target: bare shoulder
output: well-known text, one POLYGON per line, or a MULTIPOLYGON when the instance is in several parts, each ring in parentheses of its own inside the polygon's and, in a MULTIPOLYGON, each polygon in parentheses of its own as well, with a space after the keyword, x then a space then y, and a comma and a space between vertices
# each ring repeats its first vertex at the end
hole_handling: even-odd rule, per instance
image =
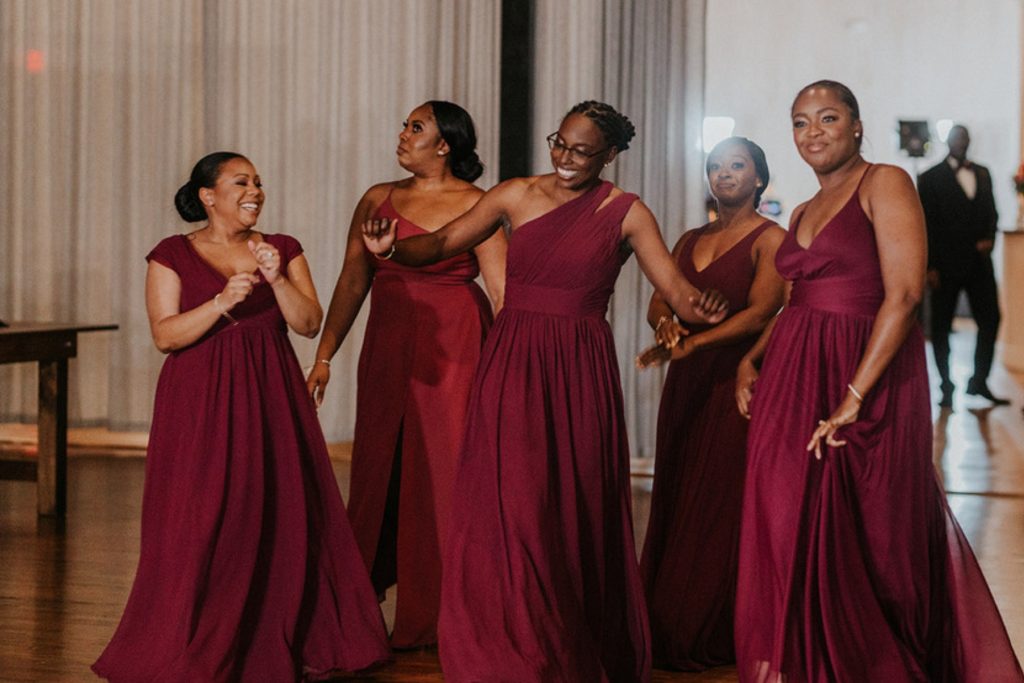
POLYGON ((781 244, 787 233, 787 231, 775 222, 772 222, 755 240, 754 245, 756 249, 768 248, 774 250, 781 244))
POLYGON ((879 163, 872 165, 865 178, 863 186, 869 190, 879 186, 884 187, 890 187, 894 184, 907 184, 914 185, 910 175, 902 168, 891 164, 879 163))
POLYGON ((809 200, 796 206, 793 210, 790 215, 790 225, 789 229, 791 230, 794 224, 800 217, 804 212, 809 202, 809 200))
POLYGON ((889 164, 876 164, 869 172, 863 183, 861 194, 861 204, 870 218, 874 219, 874 211, 907 207, 911 204, 919 206, 920 202, 917 191, 909 174, 902 168, 889 164))

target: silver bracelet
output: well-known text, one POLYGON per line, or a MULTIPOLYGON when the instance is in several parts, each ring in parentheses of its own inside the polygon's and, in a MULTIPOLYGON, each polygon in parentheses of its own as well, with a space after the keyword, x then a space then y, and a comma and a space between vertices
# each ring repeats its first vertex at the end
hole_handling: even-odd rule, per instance
POLYGON ((331 364, 329 360, 325 359, 317 359, 316 363, 322 363, 330 367, 331 364))
POLYGON ((856 398, 858 402, 863 402, 863 395, 850 383, 846 386, 850 392, 856 398))
POLYGON ((375 253, 374 255, 376 259, 383 260, 390 260, 394 255, 396 251, 397 245, 397 241, 393 242, 391 248, 387 254, 383 256, 375 253))

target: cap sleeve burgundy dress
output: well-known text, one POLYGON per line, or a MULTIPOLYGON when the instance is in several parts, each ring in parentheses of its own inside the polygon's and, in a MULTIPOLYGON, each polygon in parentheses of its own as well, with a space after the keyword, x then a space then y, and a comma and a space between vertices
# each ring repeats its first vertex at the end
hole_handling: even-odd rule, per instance
MULTIPOLYGON (((323 678, 332 672, 360 670, 390 656, 382 617, 354 539, 328 457, 325 442, 282 316, 270 285, 262 280, 231 313, 237 324, 222 318, 197 342, 168 354, 159 378, 147 455, 139 564, 130 597, 114 637, 92 669, 115 683, 207 681, 281 682, 323 678)), ((176 235, 161 241, 146 258, 174 270, 181 279, 180 310, 187 311, 206 303, 222 290, 227 279, 200 256, 185 235, 176 235)), ((302 251, 298 242, 287 235, 265 235, 265 239, 281 252, 282 269, 302 251)))

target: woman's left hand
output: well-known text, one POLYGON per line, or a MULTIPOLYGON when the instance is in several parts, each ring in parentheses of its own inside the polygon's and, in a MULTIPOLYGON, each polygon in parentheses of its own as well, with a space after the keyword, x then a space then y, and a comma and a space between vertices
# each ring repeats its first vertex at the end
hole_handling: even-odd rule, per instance
POLYGON ((267 283, 273 285, 281 275, 280 270, 281 265, 280 254, 277 248, 265 241, 257 243, 250 239, 247 243, 248 247, 256 260, 260 271, 267 283))
POLYGON ((846 445, 847 441, 838 439, 836 433, 842 427, 853 423, 858 419, 860 404, 853 396, 848 393, 839 406, 826 420, 820 420, 807 446, 808 451, 814 451, 816 459, 822 459, 821 441, 824 440, 827 446, 834 448, 846 445))
POLYGON ((646 349, 639 354, 635 359, 635 364, 638 369, 644 369, 662 364, 669 361, 676 360, 686 357, 692 353, 693 349, 692 345, 688 343, 688 339, 683 339, 682 342, 668 348, 661 344, 657 344, 646 349))

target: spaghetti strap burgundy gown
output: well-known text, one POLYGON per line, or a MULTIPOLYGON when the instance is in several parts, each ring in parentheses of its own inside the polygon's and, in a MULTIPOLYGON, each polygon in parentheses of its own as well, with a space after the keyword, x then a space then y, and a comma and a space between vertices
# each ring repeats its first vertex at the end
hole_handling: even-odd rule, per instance
POLYGON ((491 683, 649 681, 651 672, 649 636, 631 524, 629 462, 619 374, 611 329, 604 317, 617 275, 629 252, 622 247, 621 223, 636 196, 623 193, 597 211, 613 187, 608 182, 516 229, 509 242, 505 305, 487 339, 471 394, 470 411, 444 556, 439 650, 446 681, 491 683))
MULTIPOLYGON (((132 590, 117 632, 92 669, 115 683, 280 682, 325 678, 333 672, 359 670, 390 657, 383 621, 347 518, 312 402, 270 285, 262 280, 231 313, 237 324, 222 319, 198 341, 167 356, 158 381, 146 465, 139 565, 132 590)), ((197 253, 185 235, 163 239, 146 258, 174 270, 180 276, 182 312, 206 303, 222 290, 227 280, 197 253)), ((282 269, 302 252, 299 243, 287 235, 265 235, 265 239, 281 252, 282 269)))
MULTIPOLYGON (((490 302, 475 281, 480 269, 471 252, 420 269, 374 258, 366 253, 376 271, 371 291, 371 306, 359 362, 356 418, 348 510, 355 535, 378 593, 397 582, 397 603, 391 642, 396 649, 436 644, 441 582, 441 559, 472 380, 492 317, 490 302)), ((394 209, 389 195, 374 217, 398 220, 397 235, 399 239, 425 232, 394 209)))
POLYGON ((776 322, 753 398, 741 540, 736 619, 737 666, 741 681, 748 683, 793 683, 834 681, 1016 683, 1024 679, 992 597, 970 546, 948 507, 932 463, 932 429, 923 337, 916 325, 873 388, 865 396, 857 422, 838 430, 847 446, 825 449, 821 461, 805 449, 819 419, 827 418, 842 399, 865 350, 884 292, 873 226, 860 204, 859 189, 805 250, 797 243, 798 217, 775 257, 779 273, 793 282, 790 301, 776 322))
MULTIPOLYGON (((734 662, 733 625, 739 535, 746 456, 747 420, 736 410, 735 387, 737 365, 758 337, 753 335, 726 345, 698 351, 669 365, 658 416, 656 457, 650 517, 640 566, 649 610, 654 659, 659 665, 684 670, 701 670, 734 662)), ((767 220, 699 272, 693 263, 693 249, 708 226, 692 231, 679 254, 678 264, 685 277, 700 290, 715 288, 729 300, 729 317, 747 308, 749 291, 756 274, 750 251, 758 237, 774 223, 767 220)), ((693 334, 708 328, 690 325, 693 334)))

